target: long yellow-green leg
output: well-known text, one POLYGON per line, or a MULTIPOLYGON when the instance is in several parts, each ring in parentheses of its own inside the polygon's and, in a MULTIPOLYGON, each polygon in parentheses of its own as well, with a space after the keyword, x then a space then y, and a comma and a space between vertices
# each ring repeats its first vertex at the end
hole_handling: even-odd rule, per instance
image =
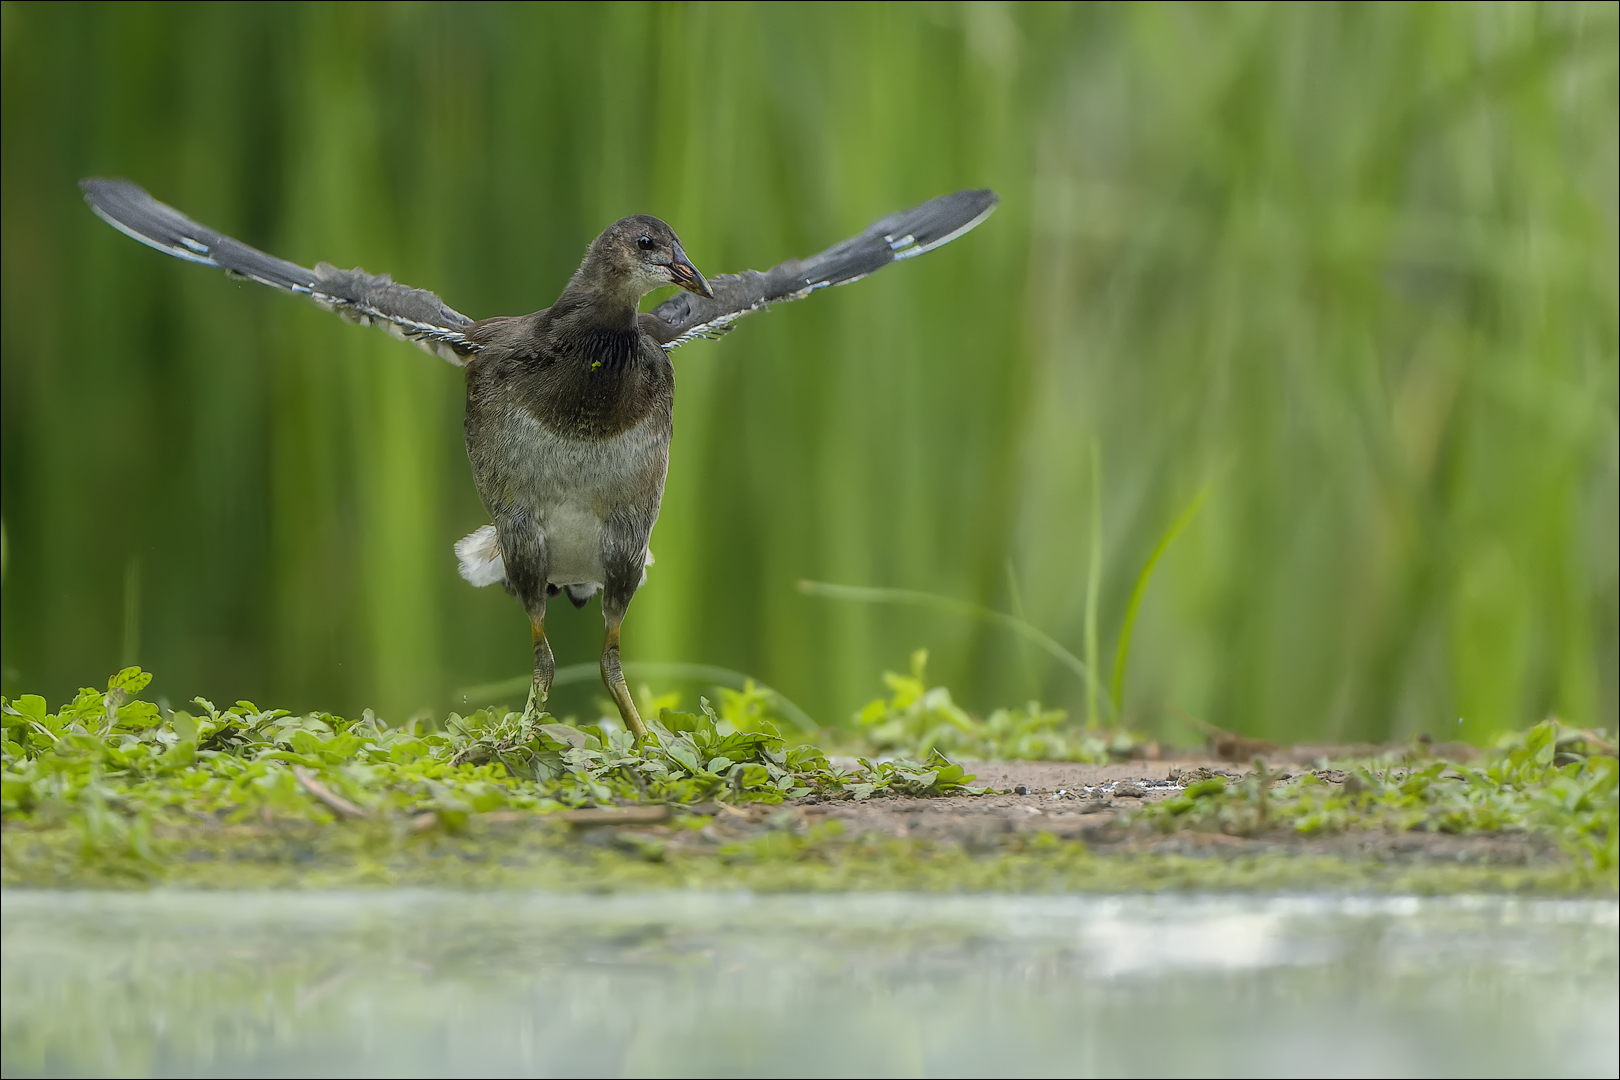
POLYGON ((545 634, 544 623, 544 609, 537 615, 531 614, 531 632, 534 662, 532 684, 523 715, 524 721, 534 721, 544 710, 555 669, 554 658, 545 634))
POLYGON ((639 746, 646 738, 646 729, 635 707, 621 669, 620 654, 620 631, 622 614, 616 617, 609 616, 601 662, 601 670, 604 683, 612 695, 623 721, 639 746))

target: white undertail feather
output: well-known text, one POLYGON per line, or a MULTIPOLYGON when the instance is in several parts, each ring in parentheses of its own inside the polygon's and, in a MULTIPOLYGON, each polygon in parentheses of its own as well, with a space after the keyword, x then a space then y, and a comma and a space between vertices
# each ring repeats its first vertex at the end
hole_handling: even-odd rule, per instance
POLYGON ((506 583, 506 573, 495 526, 491 524, 480 527, 457 542, 454 549, 459 561, 459 574, 474 587, 506 583))
MULTIPOLYGON (((491 524, 480 527, 455 543, 454 550, 458 558, 460 576, 476 587, 506 583, 506 573, 495 526, 491 524)), ((572 586, 569 591, 589 597, 600 587, 600 583, 592 583, 588 586, 572 586)), ((647 577, 645 567, 653 564, 654 556, 648 548, 639 585, 644 585, 647 577)))

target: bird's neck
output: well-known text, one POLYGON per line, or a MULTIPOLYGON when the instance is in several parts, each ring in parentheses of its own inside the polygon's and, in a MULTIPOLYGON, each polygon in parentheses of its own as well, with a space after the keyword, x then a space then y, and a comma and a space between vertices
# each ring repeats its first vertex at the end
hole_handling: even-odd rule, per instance
POLYGON ((592 259, 588 259, 574 275, 552 310, 565 314, 569 321, 613 331, 636 330, 639 304, 644 291, 630 276, 617 273, 592 259))
POLYGON ((554 325, 563 325, 578 333, 606 332, 611 334, 636 332, 639 298, 631 294, 617 294, 591 289, 578 288, 571 284, 552 306, 551 313, 554 325))
POLYGON ((635 301, 570 285, 549 311, 554 342, 567 343, 560 354, 577 358, 595 371, 602 370, 621 373, 631 370, 640 347, 640 331, 635 301))

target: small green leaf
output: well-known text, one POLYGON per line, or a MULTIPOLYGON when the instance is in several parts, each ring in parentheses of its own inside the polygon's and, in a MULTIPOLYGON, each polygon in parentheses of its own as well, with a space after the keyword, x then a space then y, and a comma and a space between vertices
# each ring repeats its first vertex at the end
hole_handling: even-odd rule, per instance
POLYGON ((45 699, 39 695, 25 694, 9 702, 9 708, 24 717, 43 723, 47 714, 47 705, 45 699))
POLYGON ((132 696, 144 689, 151 681, 152 675, 132 666, 122 670, 108 680, 108 690, 121 690, 132 696))
POLYGON ((1220 777, 1211 777, 1206 779, 1200 780, 1186 786, 1183 792, 1184 797, 1190 799, 1200 799, 1225 792, 1227 788, 1227 780, 1220 777))
POLYGON ((188 741, 195 744, 198 740, 199 731, 196 721, 187 713, 183 711, 176 711, 171 713, 169 722, 178 737, 182 741, 188 741))
POLYGON ((695 774, 702 771, 695 750, 684 740, 676 740, 667 748, 666 753, 688 771, 695 774))
POLYGON ((562 724, 543 724, 537 729, 558 742, 571 747, 580 748, 586 746, 587 738, 584 733, 575 728, 562 724))
POLYGON ((133 731, 144 730, 160 725, 162 719, 157 706, 146 701, 134 700, 126 703, 117 709, 117 727, 133 731))

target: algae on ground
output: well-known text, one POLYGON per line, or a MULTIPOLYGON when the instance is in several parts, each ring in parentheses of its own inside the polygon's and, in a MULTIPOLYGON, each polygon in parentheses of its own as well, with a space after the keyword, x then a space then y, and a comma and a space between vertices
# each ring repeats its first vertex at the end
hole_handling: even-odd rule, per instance
POLYGON ((161 828, 130 845, 88 849, 82 831, 68 826, 7 828, 0 836, 0 864, 7 887, 355 888, 399 886, 601 892, 682 889, 743 889, 756 891, 1103 892, 1186 890, 1343 891, 1415 894, 1483 892, 1613 895, 1613 876, 1573 862, 1527 866, 1409 863, 1272 853, 1223 858, 1162 854, 1096 854, 1083 843, 1040 833, 1010 837, 986 851, 957 843, 847 834, 835 823, 807 828, 781 827, 736 841, 706 841, 698 835, 708 818, 688 817, 657 833, 607 826, 583 830, 527 816, 517 821, 472 818, 461 829, 414 833, 401 823, 351 822, 161 828))

